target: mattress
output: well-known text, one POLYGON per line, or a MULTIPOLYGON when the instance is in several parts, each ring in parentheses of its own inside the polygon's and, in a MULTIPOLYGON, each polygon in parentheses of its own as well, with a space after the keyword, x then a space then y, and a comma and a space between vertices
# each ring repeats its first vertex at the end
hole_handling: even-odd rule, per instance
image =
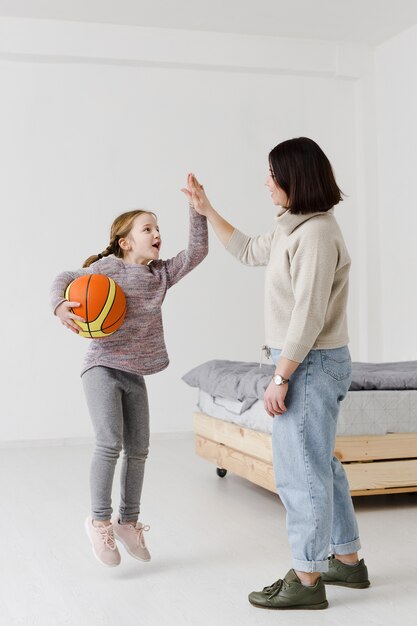
MULTIPOLYGON (((364 390, 362 391, 349 391, 345 399, 341 404, 341 409, 338 422, 337 435, 383 435, 390 433, 417 432, 417 390, 364 390)), ((198 410, 208 415, 257 431, 271 433, 272 429, 272 420, 265 411, 262 399, 258 400, 252 404, 250 408, 246 408, 243 402, 237 400, 211 395, 199 388, 198 410)))

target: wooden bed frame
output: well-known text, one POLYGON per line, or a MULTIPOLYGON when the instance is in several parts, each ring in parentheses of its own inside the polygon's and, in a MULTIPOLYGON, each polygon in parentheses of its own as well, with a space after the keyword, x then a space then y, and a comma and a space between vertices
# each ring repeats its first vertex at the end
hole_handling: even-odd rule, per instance
MULTIPOLYGON (((344 465, 349 482, 352 496, 386 494, 417 491, 417 433, 400 433, 380 436, 368 435, 337 436, 336 442, 335 455, 344 465)), ((219 476, 225 476, 228 471, 245 478, 256 484, 276 493, 272 462, 271 435, 245 428, 205 414, 196 412, 194 418, 195 441, 197 454, 215 464, 219 476)))

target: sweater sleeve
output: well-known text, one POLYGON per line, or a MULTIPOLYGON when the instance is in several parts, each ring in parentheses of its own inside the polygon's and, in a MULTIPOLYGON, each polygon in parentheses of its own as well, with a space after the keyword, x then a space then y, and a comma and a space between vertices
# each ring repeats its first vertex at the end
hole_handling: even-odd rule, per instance
POLYGON ((269 260, 271 247, 274 231, 270 232, 254 237, 250 237, 235 229, 226 247, 227 251, 244 264, 252 266, 264 266, 268 264, 269 260))
POLYGON ((187 248, 179 253, 174 257, 163 262, 167 276, 167 288, 171 287, 197 266, 208 255, 208 234, 207 221, 206 217, 199 214, 190 206, 189 239, 187 248))
POLYGON ((320 233, 314 233, 313 236, 304 241, 300 242, 290 262, 291 283, 294 297, 294 304, 281 356, 297 362, 301 363, 312 348, 324 324, 334 280, 339 257, 338 247, 334 240, 320 237, 320 233))
POLYGON ((65 300, 65 296, 64 296, 66 288, 71 282, 80 276, 90 274, 94 272, 91 265, 90 267, 81 269, 74 271, 66 271, 56 276, 52 284, 50 292, 50 303, 53 313, 55 314, 57 307, 65 300))

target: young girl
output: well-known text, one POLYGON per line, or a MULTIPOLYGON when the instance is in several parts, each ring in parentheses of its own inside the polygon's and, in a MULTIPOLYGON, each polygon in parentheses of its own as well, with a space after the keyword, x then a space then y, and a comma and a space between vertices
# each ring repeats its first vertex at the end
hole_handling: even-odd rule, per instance
POLYGON ((142 533, 150 528, 138 521, 145 462, 148 454, 149 438, 149 419, 147 393, 143 376, 159 372, 168 366, 169 361, 164 340, 161 309, 167 290, 198 265, 208 253, 207 220, 190 206, 190 224, 188 248, 169 260, 159 260, 161 238, 156 216, 149 211, 137 210, 124 213, 116 218, 112 224, 109 244, 103 252, 87 259, 82 269, 63 273, 55 278, 51 291, 51 302, 53 310, 64 326, 77 334, 80 330, 75 320, 85 321, 72 311, 79 303, 65 301, 64 294, 67 285, 80 275, 96 273, 108 275, 118 283, 126 295, 127 311, 123 325, 113 334, 108 337, 90 340, 81 375, 85 394, 96 438, 96 445, 91 465, 90 482, 92 511, 85 524, 94 554, 103 565, 116 566, 121 562, 115 539, 119 539, 129 554, 138 560, 150 561, 150 556, 142 533), (121 499, 118 516, 112 520, 111 492, 115 466, 122 449, 123 453, 121 472, 121 499))

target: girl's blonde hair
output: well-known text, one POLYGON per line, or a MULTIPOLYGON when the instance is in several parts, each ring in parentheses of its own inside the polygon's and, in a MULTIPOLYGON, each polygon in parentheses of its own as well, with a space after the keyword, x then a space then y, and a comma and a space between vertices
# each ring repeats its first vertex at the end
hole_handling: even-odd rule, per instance
POLYGON ((134 219, 140 215, 145 214, 149 214, 153 216, 157 219, 155 214, 153 212, 144 210, 133 210, 122 214, 115 218, 111 227, 110 236, 110 241, 105 250, 98 254, 88 257, 82 267, 88 267, 96 261, 113 253, 117 258, 123 258, 123 251, 119 245, 119 240, 126 237, 130 232, 133 226, 134 219))

